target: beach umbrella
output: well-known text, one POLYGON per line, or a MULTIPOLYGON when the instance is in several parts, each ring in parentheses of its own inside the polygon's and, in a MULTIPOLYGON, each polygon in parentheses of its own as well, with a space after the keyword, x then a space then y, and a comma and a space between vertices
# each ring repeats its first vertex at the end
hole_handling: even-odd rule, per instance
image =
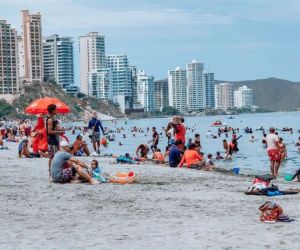
POLYGON ((38 99, 32 102, 25 110, 26 113, 31 114, 46 114, 48 113, 47 108, 50 104, 55 104, 57 107, 57 112, 62 114, 71 112, 70 111, 70 108, 64 103, 56 98, 47 97, 45 98, 38 99))

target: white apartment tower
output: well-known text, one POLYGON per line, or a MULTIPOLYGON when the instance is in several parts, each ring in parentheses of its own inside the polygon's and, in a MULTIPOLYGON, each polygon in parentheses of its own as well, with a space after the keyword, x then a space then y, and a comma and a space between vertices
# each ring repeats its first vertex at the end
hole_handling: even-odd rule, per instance
POLYGON ((73 38, 60 36, 55 34, 51 36, 45 37, 43 40, 43 58, 44 80, 47 81, 54 80, 57 84, 61 85, 62 88, 66 88, 71 85, 74 85, 74 60, 73 45, 74 41, 73 38))
POLYGON ((251 88, 250 90, 247 86, 243 85, 243 86, 238 88, 238 89, 234 91, 234 106, 238 108, 251 108, 253 105, 253 92, 251 88))
POLYGON ((214 73, 210 72, 205 72, 204 75, 205 90, 206 96, 206 107, 210 108, 214 108, 215 106, 215 84, 214 73))
POLYGON ((169 106, 175 107, 178 111, 182 112, 186 112, 187 106, 187 71, 180 68, 181 67, 176 67, 175 70, 169 70, 168 73, 168 79, 169 99, 169 106))
POLYGON ((113 99, 112 90, 112 75, 110 69, 106 68, 107 69, 104 68, 100 69, 94 70, 88 73, 88 78, 89 92, 88 94, 99 99, 111 100, 113 99))
POLYGON ((4 98, 6 100, 5 95, 10 95, 15 94, 18 90, 19 86, 18 67, 18 51, 17 34, 16 30, 11 28, 11 25, 4 20, 0 20, 0 99, 4 98))
POLYGON ((223 109, 225 110, 233 107, 234 105, 233 88, 233 84, 231 83, 221 83, 216 85, 215 86, 215 108, 218 109, 223 109))
POLYGON ((206 97, 205 86, 203 79, 203 70, 204 68, 203 63, 198 62, 195 60, 191 61, 193 62, 187 64, 186 69, 187 67, 187 102, 188 110, 193 111, 198 111, 204 109, 206 105, 206 100, 205 102, 206 97))
POLYGON ((105 37, 98 34, 98 32, 91 32, 86 35, 79 37, 79 46, 80 68, 80 88, 81 92, 87 95, 89 94, 88 75, 89 72, 93 72, 98 69, 106 68, 105 51, 105 37))
POLYGON ((42 44, 42 32, 41 15, 40 13, 34 14, 30 14, 28 10, 21 10, 22 20, 22 33, 19 46, 20 50, 20 65, 19 64, 20 72, 20 77, 24 80, 30 82, 43 82, 43 67, 42 44))
POLYGON ((144 111, 148 112, 155 111, 156 109, 156 104, 154 92, 154 77, 152 76, 146 75, 144 71, 142 70, 138 72, 137 77, 137 92, 138 102, 144 107, 144 111))

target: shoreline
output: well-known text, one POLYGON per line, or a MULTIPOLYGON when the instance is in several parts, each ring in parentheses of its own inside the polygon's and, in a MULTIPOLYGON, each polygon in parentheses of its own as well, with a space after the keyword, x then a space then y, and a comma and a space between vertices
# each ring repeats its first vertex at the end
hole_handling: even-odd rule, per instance
MULTIPOLYGON (((248 195, 243 194, 252 183, 252 177, 240 175, 226 174, 214 171, 201 171, 157 166, 153 164, 132 165, 122 164, 111 164, 112 158, 104 157, 97 158, 103 171, 111 174, 117 171, 135 171, 139 180, 137 184, 119 185, 110 183, 97 185, 79 184, 56 184, 48 182, 48 159, 18 159, 15 148, 9 144, 10 150, 1 150, 0 177, 0 191, 2 200, 0 226, 0 245, 2 249, 30 249, 34 248, 55 249, 110 249, 114 248, 141 249, 234 249, 238 248, 249 249, 289 249, 298 247, 298 234, 300 227, 300 213, 298 204, 299 194, 272 197, 248 195), (290 223, 263 224, 258 221, 259 213, 258 207, 267 200, 273 200, 283 207, 284 212, 297 221, 290 223)), ((298 182, 286 182, 280 178, 274 182, 282 189, 300 187, 298 182)), ((88 164, 94 157, 81 157, 88 164)))

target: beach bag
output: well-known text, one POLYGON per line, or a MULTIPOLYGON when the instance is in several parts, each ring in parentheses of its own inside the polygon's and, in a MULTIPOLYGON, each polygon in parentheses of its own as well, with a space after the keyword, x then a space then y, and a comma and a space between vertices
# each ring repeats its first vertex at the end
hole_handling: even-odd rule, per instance
POLYGON ((274 202, 270 201, 268 201, 263 204, 263 205, 259 207, 259 209, 261 212, 259 219, 262 222, 274 222, 278 220, 279 216, 283 214, 283 210, 279 205, 274 202))

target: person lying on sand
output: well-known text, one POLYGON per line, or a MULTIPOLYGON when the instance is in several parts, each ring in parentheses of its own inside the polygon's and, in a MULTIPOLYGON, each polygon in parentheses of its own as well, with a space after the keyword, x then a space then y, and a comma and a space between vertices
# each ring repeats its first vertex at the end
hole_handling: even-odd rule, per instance
POLYGON ((90 156, 90 153, 86 142, 84 140, 83 142, 83 137, 80 135, 79 134, 76 138, 76 139, 72 146, 71 154, 75 155, 76 156, 83 156, 85 154, 86 156, 90 156))
POLYGON ((202 169, 205 165, 205 161, 202 155, 197 152, 196 145, 193 143, 192 143, 189 148, 189 149, 185 151, 180 163, 179 163, 178 167, 182 167, 185 162, 187 167, 187 168, 198 169, 202 169))
POLYGON ((75 177, 77 173, 83 180, 84 180, 90 184, 98 184, 99 182, 93 179, 89 173, 88 174, 86 170, 90 169, 89 168, 85 163, 75 158, 70 154, 71 150, 70 149, 70 145, 65 141, 60 142, 60 147, 61 151, 60 151, 55 154, 53 159, 51 163, 51 167, 50 169, 52 180, 55 183, 70 183, 75 177))

